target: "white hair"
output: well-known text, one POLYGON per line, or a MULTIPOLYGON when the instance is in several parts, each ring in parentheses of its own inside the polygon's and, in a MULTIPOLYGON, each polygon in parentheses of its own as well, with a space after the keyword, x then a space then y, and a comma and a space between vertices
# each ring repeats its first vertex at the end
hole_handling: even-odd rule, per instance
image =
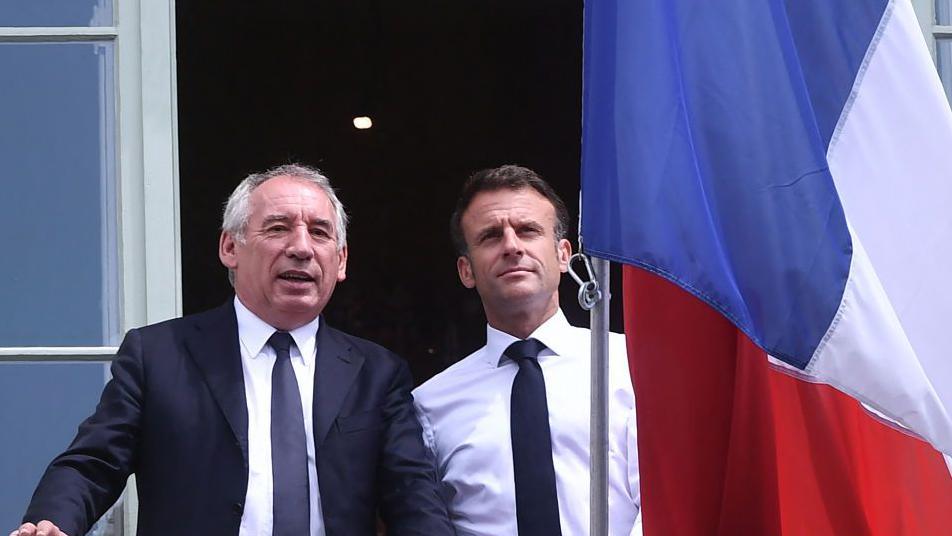
POLYGON ((337 250, 341 251, 346 244, 346 230, 349 219, 328 178, 318 170, 301 164, 289 164, 276 167, 261 173, 254 173, 246 177, 235 189, 229 197, 225 205, 222 224, 222 230, 230 234, 238 243, 243 243, 250 215, 250 196, 256 188, 268 180, 281 176, 287 176, 314 184, 324 192, 330 201, 335 213, 335 232, 337 240, 337 250))

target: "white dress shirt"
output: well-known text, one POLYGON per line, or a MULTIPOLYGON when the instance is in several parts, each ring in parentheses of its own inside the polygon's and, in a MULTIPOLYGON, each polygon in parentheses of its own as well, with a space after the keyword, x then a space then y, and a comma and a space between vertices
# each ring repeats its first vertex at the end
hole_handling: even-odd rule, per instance
MULTIPOLYGON (((450 501, 450 514, 460 536, 517 536, 517 526, 510 431, 510 397, 512 383, 519 365, 501 354, 517 338, 487 326, 487 344, 414 390, 415 407, 423 428, 425 442, 434 455, 441 478, 454 494, 450 501)), ((530 335, 547 346, 538 359, 544 374, 562 535, 568 536, 589 535, 590 429, 590 330, 570 326, 560 310, 530 335)), ((610 334, 609 341, 609 534, 613 536, 640 534, 640 491, 633 392, 628 366, 624 335, 610 334)))
MULTIPOLYGON (((275 351, 266 343, 276 330, 248 310, 236 296, 234 302, 236 313, 248 417, 248 453, 249 463, 248 486, 238 536, 271 536, 273 524, 273 485, 271 439, 271 401, 272 371, 276 358, 275 351)), ((291 362, 300 391, 307 444, 307 468, 309 480, 310 524, 310 536, 321 536, 325 534, 318 486, 313 435, 313 394, 316 354, 316 336, 320 318, 315 318, 312 322, 289 332, 295 342, 290 351, 291 362)))

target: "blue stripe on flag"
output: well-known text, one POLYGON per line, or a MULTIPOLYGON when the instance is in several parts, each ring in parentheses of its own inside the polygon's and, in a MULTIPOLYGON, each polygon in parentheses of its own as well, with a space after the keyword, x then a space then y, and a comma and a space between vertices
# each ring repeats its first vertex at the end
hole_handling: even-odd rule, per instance
POLYGON ((596 255, 637 265, 668 277, 719 310, 766 351, 803 369, 834 318, 849 271, 852 248, 844 214, 825 160, 829 141, 886 4, 885 0, 765 1, 652 0, 640 2, 594 0, 585 3, 582 194, 582 229, 586 250, 596 255))

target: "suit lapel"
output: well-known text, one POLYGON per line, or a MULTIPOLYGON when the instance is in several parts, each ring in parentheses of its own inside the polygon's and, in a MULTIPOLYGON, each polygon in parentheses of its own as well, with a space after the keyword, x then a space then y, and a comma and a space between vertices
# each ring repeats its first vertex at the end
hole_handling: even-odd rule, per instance
POLYGON ((335 330, 329 327, 322 317, 320 327, 318 331, 316 348, 315 389, 313 400, 314 440, 317 449, 321 446, 331 426, 341 410, 344 400, 364 361, 363 355, 355 352, 353 346, 335 330))
POLYGON ((186 339, 185 343, 191 357, 201 372, 212 395, 222 412, 241 448, 244 459, 248 460, 248 417, 239 344, 237 324, 233 302, 228 303, 196 319, 195 328, 186 339))

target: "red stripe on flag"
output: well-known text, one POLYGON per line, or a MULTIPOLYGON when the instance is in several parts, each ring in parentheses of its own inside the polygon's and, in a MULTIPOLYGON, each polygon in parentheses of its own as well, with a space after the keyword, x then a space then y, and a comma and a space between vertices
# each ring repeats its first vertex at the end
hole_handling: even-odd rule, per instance
POLYGON ((806 382, 771 368, 762 350, 713 309, 670 282, 639 269, 624 267, 624 307, 633 382, 636 395, 644 529, 646 536, 826 535, 934 535, 950 533, 952 525, 952 478, 942 456, 932 447, 871 417, 855 400, 827 386, 806 382))

